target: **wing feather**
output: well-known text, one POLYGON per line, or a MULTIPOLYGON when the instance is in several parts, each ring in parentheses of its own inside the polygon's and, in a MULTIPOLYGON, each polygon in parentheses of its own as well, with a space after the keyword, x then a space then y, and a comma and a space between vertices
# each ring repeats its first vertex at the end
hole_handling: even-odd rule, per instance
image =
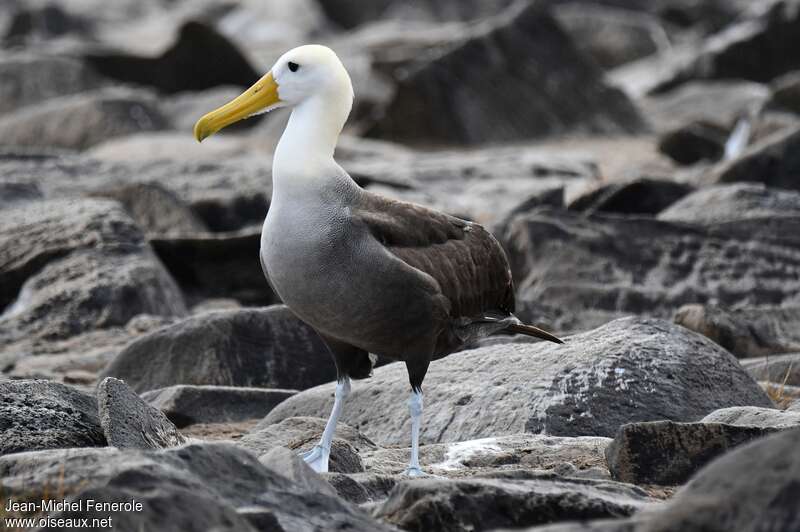
POLYGON ((366 191, 352 213, 366 225, 371 234, 393 254, 411 266, 429 275, 437 281, 443 294, 451 303, 451 318, 473 318, 488 312, 512 313, 515 305, 510 271, 505 253, 495 238, 480 225, 420 206, 379 196, 366 191))

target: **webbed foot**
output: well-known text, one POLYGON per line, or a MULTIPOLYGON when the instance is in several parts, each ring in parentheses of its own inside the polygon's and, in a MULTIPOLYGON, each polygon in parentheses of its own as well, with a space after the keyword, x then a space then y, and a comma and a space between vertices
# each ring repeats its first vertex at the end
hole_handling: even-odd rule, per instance
POLYGON ((330 450, 324 448, 320 445, 316 445, 312 450, 304 453, 300 453, 300 457, 315 471, 318 473, 328 472, 330 450))

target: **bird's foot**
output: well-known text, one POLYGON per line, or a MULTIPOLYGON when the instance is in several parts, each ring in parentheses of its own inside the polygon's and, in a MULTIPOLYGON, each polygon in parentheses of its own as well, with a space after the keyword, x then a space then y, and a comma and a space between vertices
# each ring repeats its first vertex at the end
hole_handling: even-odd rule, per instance
POLYGON ((408 466, 403 473, 404 476, 411 477, 425 477, 429 475, 422 470, 419 466, 408 466))
POLYGON ((318 473, 323 473, 328 472, 328 467, 330 451, 320 445, 316 445, 312 450, 304 453, 300 453, 300 457, 315 471, 318 473))

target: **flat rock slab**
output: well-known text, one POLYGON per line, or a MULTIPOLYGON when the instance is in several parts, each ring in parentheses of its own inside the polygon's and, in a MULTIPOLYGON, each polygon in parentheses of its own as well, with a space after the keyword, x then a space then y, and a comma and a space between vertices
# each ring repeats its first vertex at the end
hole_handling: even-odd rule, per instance
POLYGON ((324 489, 291 479, 259 463, 256 457, 244 450, 227 443, 195 443, 164 450, 105 449, 17 454, 0 457, 0 482, 5 496, 14 499, 28 498, 39 501, 58 482, 70 501, 84 500, 83 511, 51 514, 55 518, 112 518, 115 526, 122 530, 168 531, 173 530, 209 530, 242 531, 265 530, 309 532, 322 530, 387 531, 391 529, 324 489), (88 499, 106 502, 137 500, 143 504, 142 511, 92 511, 86 508, 88 499))
MULTIPOLYGON (((624 317, 592 331, 568 337, 565 344, 499 344, 459 353, 432 363, 424 384, 425 400, 421 437, 423 443, 454 442, 526 432, 565 436, 613 436, 623 423, 667 418, 692 422, 719 408, 731 406, 772 406, 771 401, 731 355, 704 337, 661 320, 624 317)), ((383 445, 409 445, 410 422, 404 401, 407 396, 407 373, 402 363, 377 368, 373 377, 356 383, 343 409, 342 420, 383 445)), ((277 406, 262 422, 266 424, 297 416, 327 417, 333 404, 333 383, 299 393, 277 406)))
POLYGON ((704 335, 728 350, 738 358, 745 359, 740 362, 757 380, 772 380, 782 382, 788 370, 788 384, 800 384, 800 357, 796 356, 795 373, 785 362, 792 359, 791 355, 769 356, 783 353, 800 352, 800 306, 748 306, 737 308, 727 308, 716 305, 692 305, 685 305, 678 309, 673 318, 675 322, 687 328, 704 335))
POLYGON ((790 215, 795 216, 800 215, 800 192, 770 188, 761 183, 733 183, 731 184, 720 184, 703 188, 687 195, 672 204, 657 216, 661 220, 702 224, 724 223, 749 218, 761 218, 790 215))
POLYGON ((95 397, 63 384, 39 380, 0 381, 0 426, 3 436, 0 440, 0 455, 36 450, 73 447, 83 447, 106 446, 106 439, 101 428, 95 397))
MULTIPOLYGON (((606 465, 605 450, 612 439, 602 437, 560 437, 530 434, 507 435, 453 443, 423 445, 420 449, 420 462, 425 472, 439 476, 456 478, 509 470, 524 470, 551 471, 572 476, 590 475, 611 479, 606 465)), ((362 451, 366 472, 381 475, 396 475, 402 473, 407 466, 411 449, 381 449, 362 451)))
POLYGON ((315 331, 296 317, 283 304, 264 308, 216 311, 188 318, 176 324, 143 336, 132 343, 105 369, 103 376, 111 376, 123 379, 137 392, 158 389, 177 384, 237 386, 291 389, 302 389, 335 379, 335 368, 327 347, 315 331))
POLYGON ((110 377, 105 379, 98 385, 97 392, 100 422, 109 445, 119 448, 154 449, 173 447, 183 443, 187 440, 180 434, 174 424, 159 410, 148 404, 127 386, 123 381, 110 377))
POLYGON ((750 427, 773 428, 791 428, 800 426, 800 413, 784 411, 770 408, 746 407, 732 407, 718 410, 711 413, 701 420, 704 423, 720 423, 739 426, 750 427))
POLYGON ((198 423, 219 423, 243 421, 250 419, 262 418, 279 403, 295 394, 296 390, 271 389, 246 387, 199 385, 177 385, 149 391, 142 394, 142 399, 163 412, 178 428, 198 423))
POLYGON ((641 484, 679 485, 685 482, 696 472, 712 460, 736 447, 772 433, 776 429, 758 426, 743 426, 704 422, 696 423, 677 423, 669 421, 624 424, 606 450, 609 468, 614 478, 620 481, 641 484))
POLYGON ((449 532, 464 532, 472 530, 486 530, 502 527, 523 527, 563 520, 627 516, 646 507, 652 501, 643 491, 631 486, 610 481, 595 481, 558 478, 550 475, 539 479, 516 480, 500 479, 443 480, 439 479, 417 479, 400 482, 382 505, 374 510, 374 515, 402 528, 410 530, 437 530, 449 532))

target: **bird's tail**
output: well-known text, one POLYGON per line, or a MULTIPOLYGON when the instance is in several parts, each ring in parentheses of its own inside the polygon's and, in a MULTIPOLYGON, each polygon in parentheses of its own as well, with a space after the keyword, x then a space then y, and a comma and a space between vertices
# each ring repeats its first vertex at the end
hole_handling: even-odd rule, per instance
POLYGON ((516 333, 531 336, 561 344, 564 343, 561 339, 544 330, 534 326, 521 323, 508 325, 507 330, 516 333))

